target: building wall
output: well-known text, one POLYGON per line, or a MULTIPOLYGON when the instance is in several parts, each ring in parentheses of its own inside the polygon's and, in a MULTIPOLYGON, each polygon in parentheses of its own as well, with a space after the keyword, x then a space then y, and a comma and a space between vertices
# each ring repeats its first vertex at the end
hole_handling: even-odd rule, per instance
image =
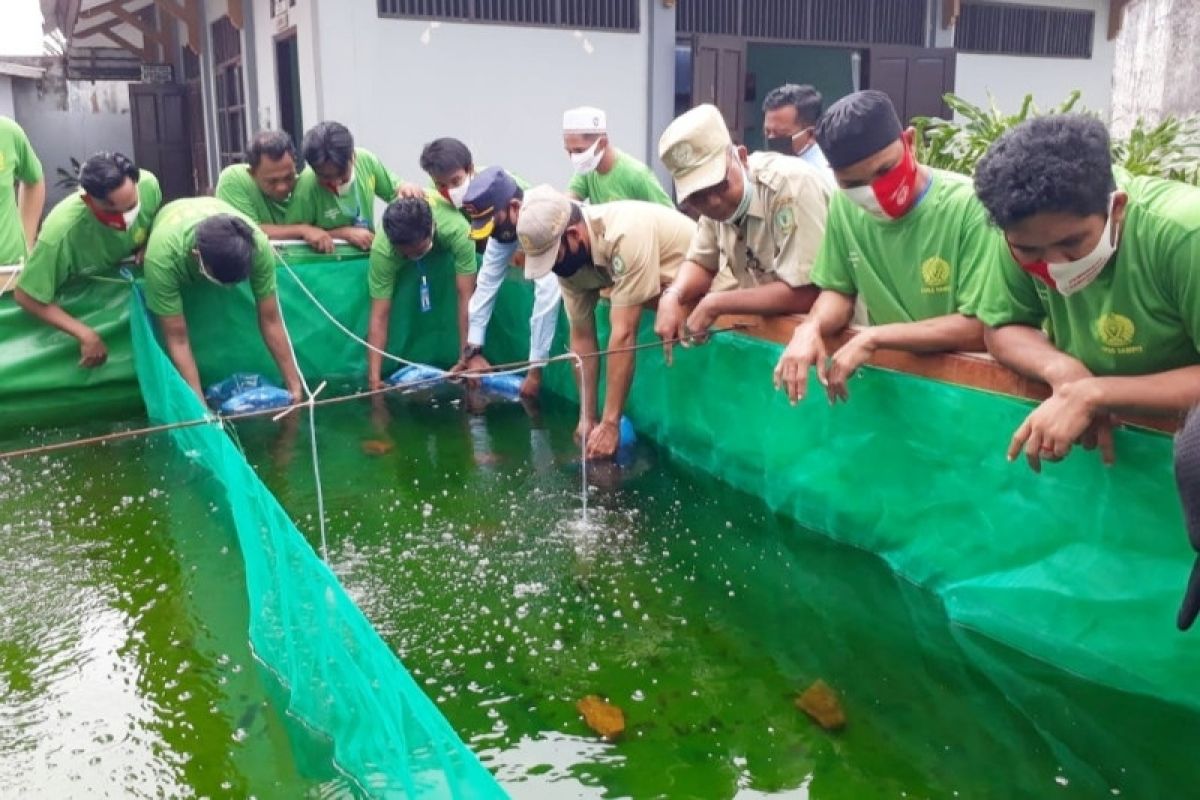
POLYGON ((271 18, 271 0, 254 0, 246 3, 248 10, 252 7, 253 17, 252 42, 246 42, 247 49, 253 48, 255 56, 253 74, 247 76, 256 86, 256 111, 259 127, 265 129, 280 128, 275 57, 275 38, 293 29, 297 38, 303 124, 306 129, 319 121, 318 102, 320 78, 315 67, 315 28, 313 22, 314 0, 297 0, 284 17, 277 19, 271 18))
MULTIPOLYGON (((1057 105, 1075 89, 1082 90, 1081 103, 1108 118, 1112 102, 1112 79, 1116 43, 1107 40, 1109 0, 1063 0, 1053 3, 1042 0, 999 0, 1016 4, 1080 8, 1096 11, 1092 59, 1075 59, 958 53, 956 64, 956 94, 977 105, 987 105, 990 95, 1003 112, 1016 112, 1027 94, 1033 94, 1035 103, 1042 109, 1057 105)), ((935 43, 941 47, 953 47, 953 30, 942 30, 939 25, 935 43)))
POLYGON ((1167 116, 1184 116, 1200 112, 1200 82, 1194 79, 1200 72, 1200 0, 1134 0, 1126 9, 1124 23, 1116 45, 1113 97, 1112 129, 1119 134, 1127 133, 1140 116, 1154 123, 1167 116))
MULTIPOLYGON (((606 109, 613 143, 650 164, 649 141, 658 137, 649 127, 649 28, 644 8, 642 30, 636 34, 474 24, 445 23, 377 18, 375 0, 306 0, 312 5, 313 62, 319 64, 315 113, 305 96, 305 125, 322 118, 347 123, 359 144, 374 151, 406 180, 424 181, 417 162, 422 144, 440 136, 456 136, 469 144, 478 163, 502 165, 531 181, 565 186, 572 172, 561 142, 561 113, 568 107, 587 104, 606 109)), ((301 49, 302 82, 308 79, 301 49)))
POLYGON ((7 75, 0 75, 0 116, 4 116, 15 119, 14 94, 13 84, 15 79, 7 75))
POLYGON ((52 66, 41 80, 17 79, 13 81, 14 117, 27 133, 43 165, 47 178, 47 210, 72 190, 55 186, 57 168, 70 169, 70 158, 82 161, 95 152, 105 150, 122 152, 133 157, 133 134, 129 106, 128 83, 108 81, 86 82, 64 80, 60 66, 52 66))

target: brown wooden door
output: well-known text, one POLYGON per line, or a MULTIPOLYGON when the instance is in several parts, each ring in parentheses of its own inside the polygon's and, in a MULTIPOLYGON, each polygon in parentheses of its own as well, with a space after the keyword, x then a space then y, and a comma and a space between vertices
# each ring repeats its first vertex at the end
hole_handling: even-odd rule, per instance
POLYGON ((743 116, 744 112, 746 39, 740 37, 705 35, 696 35, 693 40, 692 105, 711 103, 720 110, 735 142, 741 142, 743 137, 743 116))
POLYGON ((870 48, 866 87, 886 92, 892 100, 901 119, 905 123, 917 116, 932 116, 949 118, 951 113, 942 96, 954 90, 956 50, 952 49, 931 49, 895 46, 874 46, 870 48))
POLYGON ((188 121, 188 106, 185 86, 177 84, 131 84, 129 88, 134 145, 134 160, 138 165, 153 172, 159 179, 164 202, 194 194, 194 178, 192 170, 192 152, 188 121))

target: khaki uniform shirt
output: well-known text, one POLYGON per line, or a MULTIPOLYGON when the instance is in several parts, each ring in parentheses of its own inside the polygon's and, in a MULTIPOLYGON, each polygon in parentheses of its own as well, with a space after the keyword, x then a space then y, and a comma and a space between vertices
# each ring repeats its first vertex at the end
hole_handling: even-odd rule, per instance
POLYGON ((581 208, 589 232, 593 264, 582 267, 568 278, 559 278, 566 311, 570 322, 590 321, 602 289, 611 287, 610 301, 615 308, 639 305, 658 296, 663 285, 673 280, 696 232, 696 225, 690 218, 674 209, 643 201, 625 200, 581 208))
POLYGON ((737 282, 737 288, 751 288, 781 280, 793 288, 810 284, 810 272, 823 236, 831 189, 819 172, 802 160, 775 153, 754 153, 748 159, 752 196, 749 208, 741 222, 735 225, 701 217, 687 257, 712 273, 728 271, 737 282))

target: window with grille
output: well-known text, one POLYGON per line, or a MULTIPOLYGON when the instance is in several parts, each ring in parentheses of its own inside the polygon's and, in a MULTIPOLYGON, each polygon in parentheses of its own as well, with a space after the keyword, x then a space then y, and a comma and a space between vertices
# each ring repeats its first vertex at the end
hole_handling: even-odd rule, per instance
POLYGON ((1014 5, 989 2, 968 2, 963 2, 955 31, 955 48, 967 52, 1091 59, 1095 19, 1094 11, 1086 10, 1014 5))
POLYGON ((732 35, 758 39, 855 44, 890 44, 925 46, 927 0, 678 0, 676 25, 678 33, 732 35))
POLYGON ((245 153, 247 108, 244 88, 242 54, 240 34, 226 15, 212 25, 212 33, 219 160, 221 168, 245 160, 245 153))
POLYGON ((640 0, 507 0, 376 0, 378 15, 384 18, 403 18, 552 27, 629 32, 637 32, 640 27, 640 0))

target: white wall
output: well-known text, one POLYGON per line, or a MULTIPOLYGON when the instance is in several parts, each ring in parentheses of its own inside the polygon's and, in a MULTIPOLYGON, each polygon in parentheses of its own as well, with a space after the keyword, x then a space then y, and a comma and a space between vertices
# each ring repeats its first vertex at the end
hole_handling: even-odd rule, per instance
POLYGON ((70 191, 55 186, 57 168, 69 169, 71 156, 81 161, 99 150, 119 151, 133 157, 133 132, 129 108, 128 83, 107 81, 88 82, 63 80, 57 70, 49 70, 42 80, 17 79, 13 81, 14 117, 24 129, 41 161, 47 178, 47 210, 70 191))
POLYGON ((1169 115, 1184 116, 1200 112, 1200 82, 1195 79, 1200 72, 1200 0, 1136 0, 1126 8, 1123 26, 1117 41, 1114 77, 1112 127, 1119 134, 1127 133, 1140 116, 1153 123, 1169 115))
POLYGON ((254 49, 255 61, 254 75, 248 77, 257 83, 257 115, 260 128, 278 129, 280 123, 274 46, 276 36, 288 29, 295 28, 297 37, 301 101, 303 124, 306 129, 318 121, 319 77, 315 68, 315 27, 312 20, 314 11, 313 0, 298 0, 286 15, 286 26, 282 27, 284 20, 274 20, 271 16, 271 0, 252 0, 247 6, 247 15, 253 14, 253 42, 247 44, 254 49))
POLYGON ((956 68, 956 93, 976 105, 987 105, 989 92, 1003 112, 1016 112, 1027 94, 1033 93, 1035 102, 1042 110, 1057 105, 1075 89, 1082 90, 1081 104, 1107 118, 1111 107, 1115 43, 1107 40, 1109 0, 1060 0, 1053 4, 1040 0, 1036 3, 1025 0, 1002 0, 1023 4, 1040 4, 1094 10, 1095 16, 1093 48, 1091 60, 958 53, 956 68))
MULTIPOLYGON (((311 24, 316 31, 315 58, 320 67, 316 112, 304 97, 305 126, 319 119, 339 120, 353 131, 357 143, 373 151, 406 180, 424 182, 418 161, 422 144, 443 135, 464 139, 480 164, 500 165, 532 181, 565 186, 572 172, 561 143, 561 114, 567 107, 588 104, 606 109, 613 143, 647 163, 648 43, 645 18, 639 34, 451 23, 434 26, 425 21, 378 19, 375 0, 300 0, 313 5, 311 24)), ((301 74, 307 78, 301 48, 301 74)))

